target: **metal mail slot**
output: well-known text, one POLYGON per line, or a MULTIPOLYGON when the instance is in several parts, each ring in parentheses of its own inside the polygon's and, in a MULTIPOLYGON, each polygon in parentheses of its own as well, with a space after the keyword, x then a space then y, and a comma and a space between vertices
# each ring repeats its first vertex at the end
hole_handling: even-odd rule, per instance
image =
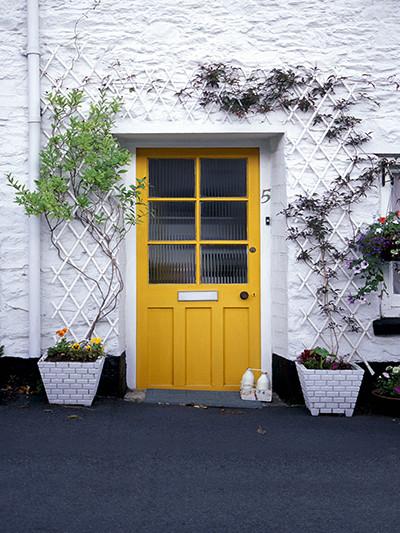
POLYGON ((218 291, 178 291, 178 301, 218 301, 218 291))

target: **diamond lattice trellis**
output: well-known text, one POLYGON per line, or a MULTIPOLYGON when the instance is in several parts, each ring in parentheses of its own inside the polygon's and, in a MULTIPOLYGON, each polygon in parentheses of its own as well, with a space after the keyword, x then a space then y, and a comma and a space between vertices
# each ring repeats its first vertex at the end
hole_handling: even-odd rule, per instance
MULTIPOLYGON (((289 127, 287 138, 288 145, 287 158, 297 163, 288 166, 290 189, 296 192, 311 195, 316 192, 328 191, 331 179, 339 175, 345 175, 351 168, 353 154, 346 143, 346 135, 327 144, 327 133, 341 111, 332 112, 332 106, 335 102, 334 96, 328 92, 322 98, 314 110, 307 114, 302 113, 295 107, 287 111, 288 123, 294 127, 295 133, 289 127), (313 126, 317 114, 322 116, 331 114, 328 119, 324 118, 320 127, 313 126), (292 167, 298 168, 298 172, 293 172, 292 167)), ((359 319, 360 303, 350 305, 347 298, 349 291, 356 292, 357 286, 350 272, 338 261, 334 268, 343 282, 338 297, 338 303, 348 314, 353 315, 359 330, 357 334, 349 333, 344 324, 338 335, 343 353, 362 357, 359 348, 364 339, 371 339, 370 328, 372 319, 359 319)), ((298 271, 299 292, 306 291, 309 296, 309 304, 301 308, 302 319, 301 326, 308 326, 308 330, 313 336, 313 340, 307 344, 312 346, 317 344, 330 345, 328 324, 329 320, 326 316, 321 320, 315 288, 312 283, 313 273, 309 268, 306 272, 298 271)), ((344 246, 348 235, 345 223, 350 222, 354 228, 358 228, 359 224, 350 213, 350 221, 348 221, 344 210, 336 219, 328 221, 332 230, 331 241, 341 241, 344 246)), ((351 84, 341 79, 340 97, 346 101, 355 101, 356 84, 351 84)), ((320 79, 316 76, 312 80, 321 86, 320 79)), ((307 87, 298 96, 305 96, 307 87)))
MULTIPOLYGON (((75 86, 83 89, 89 101, 95 99, 97 87, 104 86, 113 94, 123 97, 122 119, 145 122, 154 120, 210 123, 214 122, 227 123, 239 121, 228 113, 221 112, 216 104, 205 109, 199 105, 195 89, 192 98, 180 98, 176 95, 186 87, 193 77, 194 71, 183 67, 134 70, 118 61, 107 65, 98 57, 92 58, 82 45, 78 56, 73 57, 75 51, 60 47, 48 52, 42 70, 42 84, 44 89, 53 88, 63 91, 75 86)), ((327 144, 326 135, 335 118, 335 114, 316 126, 312 124, 316 114, 332 113, 333 95, 327 92, 321 99, 316 109, 309 113, 304 113, 295 106, 288 110, 282 119, 287 126, 286 153, 288 176, 288 191, 311 193, 328 189, 331 179, 348 169, 352 155, 344 140, 334 140, 327 144)), ((89 305, 96 304, 96 297, 93 292, 93 285, 78 274, 72 274, 65 261, 52 267, 53 283, 63 286, 64 296, 52 301, 54 318, 72 328, 76 337, 82 336, 91 321, 86 312, 89 305)), ((308 332, 308 344, 327 343, 327 320, 321 320, 312 277, 313 272, 299 269, 297 273, 298 282, 291 286, 289 299, 296 301, 301 294, 298 305, 301 313, 300 329, 308 332)), ((81 267, 86 268, 97 274, 100 280, 107 276, 107 264, 99 265, 95 247, 89 248, 84 229, 77 230, 73 224, 66 223, 59 230, 55 238, 68 258, 78 253, 85 255, 81 267)), ((360 304, 350 307, 345 296, 348 290, 357 288, 349 272, 339 263, 336 267, 343 280, 340 296, 340 304, 354 315, 361 331, 357 334, 350 333, 343 327, 339 334, 344 346, 344 352, 359 355, 361 343, 370 337, 369 329, 371 320, 367 317, 359 318, 360 304)), ((118 313, 113 313, 103 325, 103 336, 114 342, 118 335, 118 313)), ((333 239, 345 242, 346 230, 343 224, 345 216, 343 212, 336 220, 330 221, 333 239)), ((340 97, 352 101, 358 85, 341 80, 340 97)), ((270 117, 261 117, 245 118, 240 121, 270 122, 270 117)), ((46 120, 47 104, 44 97, 42 104, 44 119, 44 134, 46 134, 46 120)), ((289 332, 296 337, 299 330, 292 327, 289 332)), ((317 74, 311 82, 320 83, 317 74)), ((357 227, 357 222, 353 217, 352 224, 357 227)), ((197 96, 202 93, 199 87, 197 96)))

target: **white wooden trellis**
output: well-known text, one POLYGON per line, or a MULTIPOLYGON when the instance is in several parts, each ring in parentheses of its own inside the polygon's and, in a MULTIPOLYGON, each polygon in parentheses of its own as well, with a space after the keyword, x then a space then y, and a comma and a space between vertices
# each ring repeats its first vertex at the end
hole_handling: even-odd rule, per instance
MULTIPOLYGON (((55 88, 64 92, 73 87, 81 87, 90 101, 96 99, 98 85, 106 87, 111 93, 124 98, 121 119, 149 122, 153 120, 197 122, 208 123, 217 122, 221 123, 261 121, 269 123, 269 116, 237 118, 228 113, 221 112, 217 103, 204 108, 198 104, 202 89, 194 90, 193 98, 178 98, 177 93, 186 87, 193 77, 194 71, 183 67, 136 70, 118 62, 108 66, 102 63, 101 57, 92 58, 87 55, 83 44, 78 58, 73 59, 75 51, 61 46, 44 53, 45 59, 42 68, 42 86, 45 90, 55 88)), ((287 126, 286 152, 290 190, 310 194, 328 189, 331 179, 346 171, 350 165, 351 152, 343 139, 333 139, 328 146, 326 135, 335 118, 325 119, 317 126, 313 126, 313 120, 317 114, 332 112, 333 95, 328 93, 323 96, 314 110, 306 114, 295 106, 287 110, 284 119, 287 126)), ((89 303, 96 304, 97 298, 91 283, 78 273, 71 274, 71 269, 65 261, 52 266, 53 277, 52 282, 64 288, 63 296, 52 300, 53 318, 56 324, 64 324, 71 328, 73 335, 77 338, 81 337, 91 322, 86 310, 89 303), (65 307, 74 310, 66 316, 65 307)), ((312 336, 309 345, 326 344, 329 340, 327 330, 327 319, 321 317, 313 284, 313 272, 298 270, 297 294, 306 292, 308 296, 306 304, 301 304, 302 328, 306 327, 312 336)), ((99 280, 106 280, 108 263, 99 264, 96 253, 98 245, 89 250, 85 229, 77 229, 74 224, 64 223, 54 237, 68 258, 72 259, 79 251, 85 253, 85 259, 79 266, 97 273, 99 280)), ((362 340, 371 338, 370 330, 371 320, 358 317, 359 303, 350 306, 346 298, 349 289, 355 292, 357 287, 350 273, 340 264, 336 264, 344 282, 339 297, 341 305, 355 316, 360 332, 356 334, 347 332, 344 325, 338 336, 344 344, 343 352, 358 355, 362 340)), ((118 312, 106 318, 102 333, 104 339, 112 340, 118 337, 118 312)), ((330 221, 333 239, 345 240, 346 234, 342 225, 345 215, 344 211, 338 219, 330 221)), ((356 83, 341 80, 340 98, 351 101, 357 88, 356 83)), ((42 109, 45 118, 48 110, 48 105, 43 91, 42 109)), ((321 83, 316 73, 311 83, 321 83)), ((297 299, 293 288, 288 298, 297 299)), ((308 87, 304 87, 299 96, 305 96, 308 87)), ((44 133, 46 136, 46 120, 44 120, 44 133)), ((356 220, 352 219, 353 224, 357 226, 356 220)))

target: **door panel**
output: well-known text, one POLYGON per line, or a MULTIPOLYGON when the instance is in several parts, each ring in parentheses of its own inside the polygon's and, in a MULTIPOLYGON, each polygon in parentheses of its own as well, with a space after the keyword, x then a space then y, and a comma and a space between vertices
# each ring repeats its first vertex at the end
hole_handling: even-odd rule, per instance
POLYGON ((149 308, 147 315, 147 322, 157 333, 157 335, 147 335, 148 345, 149 379, 149 385, 155 385, 172 386, 174 381, 173 376, 174 331, 174 312, 173 308, 168 308, 149 308))
POLYGON ((148 202, 148 216, 137 227, 137 387, 214 390, 237 390, 244 370, 248 367, 260 367, 260 291, 259 222, 259 168, 258 149, 139 149, 137 153, 137 177, 147 177, 147 187, 144 200, 148 202), (217 301, 203 301, 200 292, 210 291, 213 296, 217 293, 217 301), (178 301, 179 291, 192 291, 185 295, 185 301, 178 301), (242 300, 243 292, 249 296, 242 300))
POLYGON ((239 382, 245 369, 252 366, 250 361, 249 338, 249 308, 225 308, 223 321, 224 335, 224 385, 228 385, 233 386, 239 382))
POLYGON ((201 386, 207 388, 211 382, 212 376, 211 368, 212 354, 212 334, 211 330, 212 318, 212 312, 210 308, 186 308, 185 312, 186 334, 186 383, 188 387, 193 386, 199 387, 201 386))

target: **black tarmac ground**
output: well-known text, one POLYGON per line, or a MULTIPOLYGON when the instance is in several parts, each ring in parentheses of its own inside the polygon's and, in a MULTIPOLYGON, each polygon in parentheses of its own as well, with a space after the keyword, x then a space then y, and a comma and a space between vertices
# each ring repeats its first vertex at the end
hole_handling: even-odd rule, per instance
POLYGON ((311 417, 304 408, 273 407, 257 410, 246 410, 137 404, 116 400, 100 400, 91 408, 51 407, 40 401, 25 403, 16 402, 0 406, 0 533, 207 532, 395 533, 400 530, 400 419, 372 416, 356 416, 351 419, 338 416, 311 417))

